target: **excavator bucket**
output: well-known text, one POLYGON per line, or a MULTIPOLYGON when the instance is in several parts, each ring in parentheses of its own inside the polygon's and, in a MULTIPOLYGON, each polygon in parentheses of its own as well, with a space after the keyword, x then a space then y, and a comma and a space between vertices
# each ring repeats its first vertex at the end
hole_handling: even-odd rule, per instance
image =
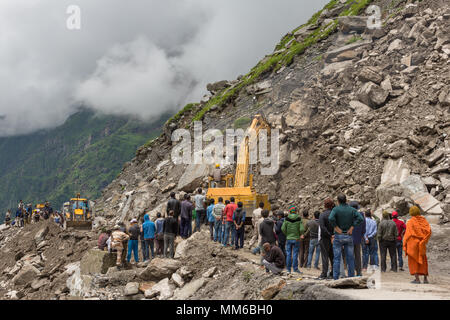
POLYGON ((88 230, 92 229, 92 221, 66 221, 66 227, 69 228, 69 227, 80 230, 88 230))

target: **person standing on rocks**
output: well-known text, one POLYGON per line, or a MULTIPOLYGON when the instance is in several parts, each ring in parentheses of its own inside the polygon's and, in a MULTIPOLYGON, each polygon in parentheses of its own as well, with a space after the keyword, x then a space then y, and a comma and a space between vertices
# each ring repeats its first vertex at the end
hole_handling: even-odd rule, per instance
POLYGON ((284 211, 280 210, 277 213, 277 219, 275 223, 275 232, 277 236, 278 245, 283 252, 283 253, 286 257, 286 236, 282 231, 282 226, 285 220, 284 215, 284 211))
POLYGON ((307 231, 304 233, 309 233, 310 237, 310 241, 309 248, 308 258, 306 266, 307 268, 311 268, 313 255, 315 251, 315 257, 314 268, 319 269, 318 264, 319 266, 320 252, 320 246, 318 236, 319 238, 319 221, 320 213, 321 212, 317 211, 314 214, 314 219, 313 219, 309 221, 307 227, 307 231))
POLYGON ((374 271, 377 269, 378 263, 377 256, 377 252, 378 248, 376 239, 377 231, 377 224, 375 220, 371 218, 371 213, 369 209, 365 214, 366 227, 366 231, 364 235, 363 256, 363 271, 367 271, 369 260, 370 256, 370 265, 372 270, 374 271))
POLYGON ((260 202, 259 205, 259 207, 253 211, 252 220, 253 231, 253 235, 249 243, 250 248, 255 242, 256 244, 259 237, 258 226, 257 227, 258 222, 261 217, 261 213, 264 207, 264 202, 260 202))
POLYGON ((225 234, 224 233, 223 246, 225 247, 229 245, 229 244, 230 232, 231 234, 231 244, 232 248, 234 246, 235 234, 236 233, 235 226, 233 220, 233 215, 236 209, 237 209, 237 205, 235 203, 235 199, 236 198, 232 197, 230 199, 230 203, 226 205, 225 210, 224 208, 224 213, 226 217, 225 234))
POLYGON ((191 202, 190 201, 190 195, 185 193, 183 202, 181 203, 180 226, 180 234, 183 239, 187 239, 189 235, 189 231, 192 226, 192 214, 193 206, 191 202))
POLYGON ((301 236, 300 240, 299 261, 299 266, 303 268, 304 267, 306 267, 308 256, 310 239, 310 235, 308 231, 309 216, 309 212, 308 209, 304 209, 302 215, 303 215, 302 220, 302 222, 305 228, 305 233, 301 236))
POLYGON ((111 248, 116 250, 117 252, 117 256, 116 265, 120 271, 122 266, 123 268, 123 257, 124 247, 123 242, 128 241, 130 237, 124 232, 119 229, 121 228, 119 225, 115 225, 113 229, 111 236, 111 248))
POLYGON ((170 194, 170 198, 167 204, 167 209, 166 213, 168 214, 171 210, 174 211, 174 217, 178 224, 177 231, 176 235, 180 235, 180 219, 181 209, 181 205, 180 201, 176 199, 176 195, 175 192, 171 192, 170 194))
POLYGON ((395 223, 390 219, 390 215, 388 211, 383 211, 383 218, 379 225, 377 235, 380 246, 381 266, 381 272, 386 272, 387 267, 386 263, 387 249, 389 252, 391 263, 391 271, 397 272, 396 240, 398 235, 397 227, 395 223))
POLYGON ((405 233, 406 229, 406 225, 402 220, 398 219, 398 212, 394 211, 392 214, 393 220, 397 227, 398 235, 396 241, 397 254, 398 258, 398 263, 399 269, 400 271, 404 271, 403 266, 403 256, 402 258, 403 252, 403 237, 405 233))
POLYGON ((164 240, 164 257, 167 258, 174 258, 174 243, 178 226, 177 220, 174 217, 174 211, 170 210, 167 218, 165 218, 163 226, 164 240), (168 251, 169 249, 170 253, 168 255, 168 251))
POLYGON ((342 249, 344 249, 348 270, 348 277, 354 277, 354 248, 352 234, 354 228, 363 222, 363 219, 356 209, 349 206, 345 195, 342 194, 337 197, 339 205, 332 210, 329 217, 329 221, 334 228, 333 253, 334 257, 333 268, 333 276, 334 280, 338 280, 340 273, 340 269, 342 249))
POLYGON ((139 253, 138 248, 140 229, 136 219, 132 219, 130 222, 130 226, 128 232, 130 234, 130 238, 128 244, 127 262, 130 263, 132 253, 134 253, 134 259, 136 264, 139 263, 139 253))
POLYGON ((155 222, 156 231, 155 240, 155 248, 156 254, 157 256, 161 256, 163 255, 164 241, 163 226, 164 222, 164 218, 162 218, 162 215, 159 211, 157 214, 157 218, 155 222))
POLYGON ((262 262, 263 266, 265 266, 267 272, 271 271, 272 273, 276 274, 280 274, 286 266, 285 261, 286 261, 285 257, 283 253, 279 247, 275 245, 271 245, 270 243, 264 243, 262 246, 263 249, 261 253, 263 257, 262 262))
POLYGON ((210 238, 212 242, 214 239, 214 234, 215 222, 216 220, 213 214, 214 205, 215 201, 214 199, 210 199, 209 204, 206 211, 207 215, 208 222, 210 231, 210 238))
POLYGON ((156 231, 156 227, 154 222, 152 221, 151 220, 148 214, 144 214, 144 222, 142 226, 143 234, 144 232, 145 249, 144 262, 150 260, 150 252, 152 260, 154 257, 154 240, 156 231), (150 247, 150 251, 149 253, 149 249, 150 247))
MULTIPOLYGON (((355 227, 352 234, 353 239, 354 249, 355 266, 356 276, 362 276, 362 247, 364 234, 366 233, 366 222, 363 213, 358 211, 358 213, 364 221, 361 224, 355 227)), ((356 201, 352 201, 348 204, 357 210, 359 210, 361 205, 356 201)))
POLYGON ((198 187, 197 193, 194 197, 195 208, 196 212, 196 223, 195 227, 194 232, 201 231, 201 224, 204 223, 206 215, 206 210, 204 209, 205 197, 202 193, 202 189, 198 187))
POLYGON ((235 250, 242 249, 244 245, 245 223, 246 216, 246 212, 243 208, 243 203, 238 201, 237 208, 234 212, 233 216, 233 220, 234 226, 236 230, 235 241, 235 250))
MULTIPOLYGON (((297 273, 302 273, 298 267, 298 256, 300 244, 300 239, 303 234, 305 230, 302 220, 297 214, 297 210, 295 206, 291 206, 289 209, 289 215, 285 220, 282 226, 282 231, 286 236, 286 264, 287 272, 291 274, 291 266, 293 267, 293 271, 297 273)), ((266 221, 265 219, 263 223, 266 221)))
POLYGON ((222 241, 223 227, 223 215, 225 206, 223 202, 223 198, 219 196, 218 201, 218 203, 214 205, 214 207, 212 213, 215 219, 214 226, 214 242, 218 242, 221 243, 222 241))
POLYGON ((260 247, 261 245, 261 248, 264 243, 268 243, 271 245, 275 245, 276 243, 275 232, 274 223, 273 219, 269 218, 269 210, 265 209, 262 212, 262 216, 263 220, 260 224, 259 227, 259 231, 261 239, 260 247))
POLYGON ((412 283, 420 284, 420 275, 424 275, 424 284, 428 284, 428 267, 426 251, 426 246, 432 234, 431 228, 427 220, 420 214, 420 209, 416 206, 410 207, 409 213, 412 218, 406 223, 406 230, 403 241, 403 249, 408 259, 408 263, 410 274, 416 276, 412 283))
POLYGON ((99 237, 97 242, 98 248, 99 249, 102 251, 104 251, 107 246, 107 241, 111 234, 111 232, 110 230, 106 230, 106 228, 102 228, 102 232, 99 237))

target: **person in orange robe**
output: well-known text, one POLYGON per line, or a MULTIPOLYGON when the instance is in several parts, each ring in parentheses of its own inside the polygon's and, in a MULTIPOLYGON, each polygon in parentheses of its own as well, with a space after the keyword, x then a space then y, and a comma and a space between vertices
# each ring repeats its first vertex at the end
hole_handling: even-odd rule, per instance
POLYGON ((426 252, 426 245, 431 236, 431 228, 427 220, 420 214, 420 210, 416 205, 410 208, 409 212, 412 218, 407 223, 403 243, 403 249, 408 259, 408 263, 410 274, 415 276, 415 280, 411 283, 420 283, 419 275, 424 275, 424 283, 428 283, 428 266, 426 252))

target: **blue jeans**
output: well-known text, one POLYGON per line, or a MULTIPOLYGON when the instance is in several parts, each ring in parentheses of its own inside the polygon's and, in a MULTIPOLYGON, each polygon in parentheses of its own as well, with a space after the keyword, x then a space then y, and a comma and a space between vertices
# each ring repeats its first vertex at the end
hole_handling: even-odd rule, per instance
POLYGON ((225 225, 225 227, 223 239, 222 244, 227 246, 230 235, 230 230, 231 232, 231 245, 235 244, 234 243, 234 234, 233 229, 235 232, 234 223, 231 221, 227 221, 225 225))
POLYGON ((145 239, 144 242, 145 247, 144 250, 145 254, 144 255, 144 261, 149 260, 150 256, 150 253, 151 251, 151 255, 153 259, 154 257, 154 239, 145 239), (149 253, 149 248, 150 250, 150 252, 149 253))
POLYGON ((139 240, 129 240, 128 247, 127 262, 129 262, 131 261, 131 257, 132 251, 134 254, 134 258, 135 262, 139 262, 138 253, 138 244, 139 240))
POLYGON ((341 262, 342 248, 344 248, 347 263, 348 271, 348 277, 354 277, 354 271, 355 267, 354 262, 354 252, 353 239, 351 235, 343 234, 335 234, 333 245, 333 253, 334 257, 333 266, 333 276, 334 280, 339 279, 341 262))
POLYGON ((312 259, 314 251, 316 252, 315 260, 314 265, 315 268, 318 268, 319 261, 320 255, 320 246, 318 238, 316 239, 310 239, 309 250, 307 265, 307 269, 311 267, 312 259))
POLYGON ((216 220, 214 223, 214 241, 217 242, 217 241, 222 242, 222 221, 220 220, 216 220))
POLYGON ((240 229, 236 230, 235 231, 235 248, 237 249, 241 248, 242 249, 244 245, 244 238, 245 230, 243 225, 240 229))
POLYGON ((291 270, 291 266, 292 266, 294 271, 298 271, 298 257, 300 245, 300 241, 298 240, 287 240, 286 243, 286 267, 288 272, 292 271, 291 270))
POLYGON ((403 263, 402 250, 403 244, 402 240, 396 240, 396 244, 398 260, 398 264, 400 269, 404 268, 403 267, 403 263))
POLYGON ((373 237, 374 238, 369 238, 369 244, 363 243, 363 269, 367 269, 367 267, 369 263, 369 256, 370 258, 370 265, 374 265, 378 266, 378 245, 377 240, 373 237))

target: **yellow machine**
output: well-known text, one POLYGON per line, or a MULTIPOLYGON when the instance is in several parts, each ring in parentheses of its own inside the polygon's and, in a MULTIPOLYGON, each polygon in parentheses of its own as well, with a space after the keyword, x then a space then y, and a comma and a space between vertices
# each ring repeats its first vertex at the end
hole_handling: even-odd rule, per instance
POLYGON ((258 194, 253 186, 253 174, 249 174, 249 144, 250 136, 253 138, 257 138, 261 129, 267 129, 270 133, 270 127, 269 125, 262 115, 256 115, 247 131, 247 133, 242 141, 239 149, 235 175, 229 174, 221 178, 221 182, 219 187, 212 187, 214 181, 213 177, 209 177, 209 187, 206 195, 207 199, 214 199, 216 204, 218 202, 218 198, 222 197, 224 201, 234 197, 236 202, 242 202, 246 213, 246 222, 250 224, 253 210, 257 208, 260 202, 264 202, 264 208, 270 210, 271 208, 267 194, 258 194), (253 135, 249 135, 250 131, 254 130, 253 135))
POLYGON ((64 203, 63 209, 63 213, 65 217, 66 221, 66 227, 72 227, 78 229, 90 229, 92 226, 92 210, 89 206, 89 199, 81 198, 79 193, 76 198, 72 198, 69 202, 64 203))

